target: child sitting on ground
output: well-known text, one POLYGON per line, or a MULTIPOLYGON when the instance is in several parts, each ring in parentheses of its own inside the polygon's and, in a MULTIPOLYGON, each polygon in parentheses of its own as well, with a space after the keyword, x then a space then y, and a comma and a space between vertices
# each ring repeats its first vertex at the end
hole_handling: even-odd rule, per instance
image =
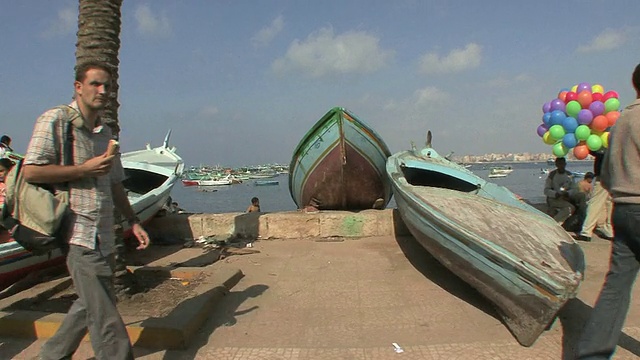
POLYGON ((253 197, 251 200, 251 205, 248 207, 246 212, 250 213, 251 212, 258 212, 262 211, 260 209, 259 199, 257 197, 253 197))
POLYGON ((14 163, 8 158, 0 158, 0 210, 4 203, 6 194, 6 190, 5 179, 10 169, 13 167, 14 163))

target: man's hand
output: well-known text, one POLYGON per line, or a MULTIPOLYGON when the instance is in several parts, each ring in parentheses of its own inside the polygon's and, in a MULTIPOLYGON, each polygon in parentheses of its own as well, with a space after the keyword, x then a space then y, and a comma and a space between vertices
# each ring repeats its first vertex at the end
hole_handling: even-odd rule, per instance
POLYGON ((84 177, 95 177, 102 176, 108 174, 111 168, 114 157, 114 155, 109 156, 99 155, 88 160, 81 165, 84 177))
POLYGON ((148 234, 140 224, 137 223, 132 225, 132 232, 137 239, 139 243, 139 246, 135 249, 140 250, 146 249, 149 246, 150 242, 148 234))

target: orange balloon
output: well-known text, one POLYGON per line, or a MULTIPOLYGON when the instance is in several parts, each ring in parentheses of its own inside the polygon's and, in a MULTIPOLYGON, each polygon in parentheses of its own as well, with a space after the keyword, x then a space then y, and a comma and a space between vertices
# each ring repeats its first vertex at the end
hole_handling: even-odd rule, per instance
POLYGON ((594 118, 593 119, 590 125, 590 128, 595 131, 598 132, 604 131, 609 125, 609 119, 604 115, 599 115, 594 118))
POLYGON ((608 126, 611 126, 615 125, 616 122, 620 116, 620 112, 615 110, 607 113, 605 115, 608 120, 608 126))
POLYGON ((576 159, 581 160, 585 159, 589 154, 589 149, 586 144, 583 143, 585 142, 581 142, 580 144, 574 147, 573 152, 573 153, 576 158, 576 159))
POLYGON ((591 92, 587 90, 583 90, 578 94, 577 99, 583 109, 588 109, 590 104, 592 103, 592 94, 591 92))
POLYGON ((566 103, 566 98, 568 91, 562 91, 559 93, 557 98, 561 100, 566 103))

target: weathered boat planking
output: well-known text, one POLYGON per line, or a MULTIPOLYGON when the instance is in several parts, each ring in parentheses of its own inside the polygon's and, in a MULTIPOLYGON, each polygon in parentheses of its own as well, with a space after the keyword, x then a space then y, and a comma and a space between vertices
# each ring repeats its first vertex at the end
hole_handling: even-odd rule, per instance
POLYGON ((390 151, 379 135, 372 129, 345 108, 336 107, 327 112, 304 136, 294 151, 289 172, 289 190, 294 201, 299 208, 311 207, 321 210, 359 210, 375 208, 384 208, 391 198, 391 187, 384 170, 390 151))
POLYGON ((392 182, 394 194, 400 215, 416 240, 444 265, 494 303, 508 329, 523 346, 530 346, 555 318, 561 307, 576 294, 584 273, 584 256, 580 247, 568 233, 550 217, 522 201, 507 189, 486 181, 464 168, 442 157, 431 147, 429 134, 426 149, 400 152, 387 159, 387 173, 392 182))

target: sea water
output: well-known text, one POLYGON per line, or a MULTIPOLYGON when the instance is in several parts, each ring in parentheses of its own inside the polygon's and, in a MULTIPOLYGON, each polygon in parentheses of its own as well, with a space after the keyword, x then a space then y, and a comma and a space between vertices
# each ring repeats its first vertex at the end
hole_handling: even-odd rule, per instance
MULTIPOLYGON (((280 184, 268 186, 255 186, 255 180, 249 180, 239 184, 211 187, 206 187, 206 192, 196 186, 184 187, 181 182, 177 182, 171 194, 173 200, 179 203, 180 207, 189 212, 208 213, 244 212, 250 204, 252 197, 259 197, 262 212, 292 211, 297 208, 290 195, 288 184, 288 175, 284 174, 270 180, 277 180, 280 184)), ((474 164, 469 169, 477 175, 487 180, 506 187, 513 192, 534 203, 541 203, 546 200, 543 192, 546 175, 541 171, 550 167, 544 162, 538 163, 496 163, 474 164), (513 170, 507 177, 488 179, 490 169, 496 166, 511 166, 513 170)), ((567 163, 567 170, 581 172, 593 171, 593 161, 579 161, 567 163)), ((387 207, 396 207, 393 198, 387 207)))

